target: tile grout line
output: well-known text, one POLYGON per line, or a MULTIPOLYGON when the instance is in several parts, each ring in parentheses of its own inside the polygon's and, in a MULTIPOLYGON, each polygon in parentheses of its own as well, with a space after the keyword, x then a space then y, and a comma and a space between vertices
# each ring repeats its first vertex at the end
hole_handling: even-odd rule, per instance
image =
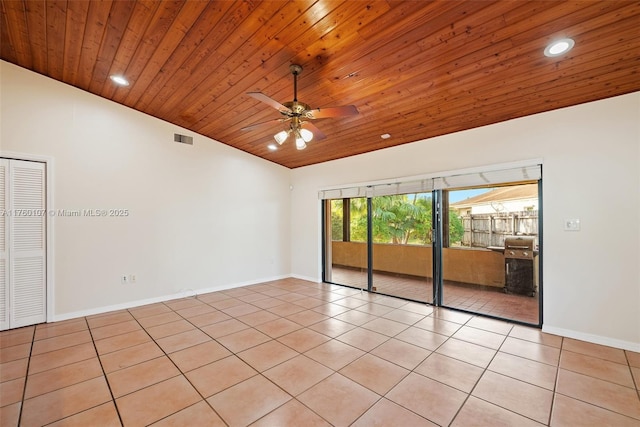
MULTIPOLYGON (((472 395, 473 392, 486 372, 497 373, 488 369, 493 361, 500 351, 506 340, 510 335, 509 335, 513 330, 513 324, 509 332, 505 335, 505 338, 496 352, 491 359, 491 360, 484 369, 477 381, 467 395, 467 397, 456 413, 454 417, 451 422, 453 422, 467 402, 472 395)), ((472 396, 476 398, 483 401, 524 418, 537 422, 539 422, 525 415, 508 408, 499 405, 493 402, 489 401, 477 396, 472 396)), ((525 381, 510 376, 504 375, 508 378, 523 382, 533 386, 540 387, 525 381)), ((549 419, 551 416, 552 406, 551 405, 549 412, 549 419)), ((546 425, 549 426, 550 424, 550 420, 546 425)), ((552 403, 553 405, 553 395, 552 397, 552 403)), ((503 353, 506 354, 511 354, 509 353, 503 353)), ((530 360, 532 359, 524 358, 530 360)), ((557 376, 557 370, 556 373, 557 376)))
MULTIPOLYGON (((635 418, 634 416, 628 415, 613 409, 570 395, 557 392, 555 388, 557 388, 557 379, 554 387, 554 402, 556 395, 563 396, 567 398, 581 402, 590 406, 596 407, 611 413, 634 420, 640 420, 640 418, 635 418)), ((568 372, 569 372, 592 379, 621 387, 630 388, 618 383, 612 382, 605 379, 569 369, 560 367, 560 359, 558 360, 557 378, 559 377, 561 368, 568 372)), ((586 354, 564 349, 564 342, 566 337, 562 337, 560 357, 564 351, 598 359, 614 363, 615 362, 586 354)), ((636 387, 635 391, 640 401, 640 392, 636 387)), ((626 350, 619 349, 625 354, 625 358, 628 362, 626 355, 626 350)), ((633 380, 633 374, 632 376, 632 382, 633 380)))
MULTIPOLYGON (((177 369, 179 374, 170 378, 174 378, 181 376, 185 378, 194 389, 202 398, 206 403, 206 398, 203 397, 197 389, 188 379, 185 374, 180 369, 166 352, 149 333, 144 326, 140 323, 138 318, 132 313, 127 309, 128 314, 132 316, 135 321, 151 340, 177 369)), ((118 408, 116 403, 116 399, 111 390, 111 387, 105 373, 103 367, 103 372, 109 388, 112 398, 115 407, 119 418, 122 425, 124 425, 118 408)), ((169 414, 162 418, 154 421, 154 423, 171 416, 181 411, 198 403, 198 402, 181 409, 176 412, 169 414)), ((131 394, 150 387, 159 383, 154 383, 141 388, 135 390, 127 394, 131 394)), ((163 302, 159 302, 162 304, 174 313, 181 317, 183 317, 172 308, 168 306, 163 302)), ((122 369, 125 369, 134 366, 136 366, 146 362, 147 361, 143 361, 122 369)), ((121 350, 128 348, 134 347, 136 346, 131 346, 108 353, 104 353, 107 354, 114 353, 121 350)), ((113 323, 112 325, 119 323, 123 323, 125 321, 113 323)), ((190 298, 194 298, 192 297, 185 297, 179 299, 190 298)), ((180 334, 179 333, 168 335, 169 336, 180 334)), ((217 413, 212 407, 211 409, 217 414, 217 413)), ((102 367, 102 362, 100 359, 101 367, 102 367)), ((149 316, 144 317, 150 317, 154 315, 149 316)), ((187 319, 183 318, 183 319, 188 321, 187 319)), ((110 325, 104 325, 107 326, 112 326, 110 325)), ((160 326, 158 325, 152 325, 155 326, 160 326)), ((167 324, 172 322, 167 322, 167 324)), ((153 358, 153 360, 158 358, 153 358)), ((194 327, 196 326, 192 324, 194 327)), ((117 334, 116 336, 121 334, 117 334)), ((100 360, 99 354, 98 356, 100 360)), ((95 340, 94 345, 95 347, 95 340)), ((96 352, 97 354, 97 347, 96 352)))
POLYGON ((637 382, 631 365, 631 360, 630 362, 629 356, 626 350, 623 350, 623 354, 625 355, 625 359, 631 376, 631 381, 632 381, 639 399, 640 401, 640 377, 637 382))
MULTIPOLYGON (((432 352, 419 362, 416 365, 413 369, 407 369, 393 362, 381 358, 381 359, 393 364, 395 366, 397 366, 407 370, 409 372, 384 394, 380 394, 357 382, 345 376, 347 378, 353 381, 380 396, 369 408, 354 420, 351 424, 353 424, 363 417, 366 413, 381 401, 385 399, 399 406, 421 418, 430 421, 425 417, 402 405, 387 398, 386 399, 386 395, 408 376, 412 373, 414 373, 415 368, 425 361, 435 351, 430 351, 432 352)), ((393 339, 400 333, 412 327, 417 323, 427 317, 428 315, 408 326, 402 331, 397 334, 393 336, 387 336, 387 340, 381 343, 358 358, 344 366, 348 366, 356 361, 362 359, 365 355, 370 355, 374 357, 380 357, 370 353, 374 350, 393 339)), ((377 316, 377 319, 381 319, 385 317, 382 316, 377 316)), ((363 326, 358 326, 356 327, 360 328, 363 326)), ((339 373, 339 370, 334 372, 339 373)), ((406 342, 401 340, 399 341, 406 342)))
MULTIPOLYGON (((150 337, 162 352, 178 371, 180 376, 184 378, 202 399, 220 419, 227 425, 229 425, 216 410, 211 405, 207 400, 189 379, 186 375, 176 364, 167 352, 156 341, 146 330, 139 322, 137 318, 132 314, 134 318, 140 325, 150 337)), ((204 333, 208 336, 213 340, 217 342, 213 337, 211 337, 172 308, 163 303, 162 304, 169 308, 172 312, 176 314, 189 323, 197 329, 204 333)), ((182 408, 175 412, 167 415, 157 420, 155 420, 151 423, 156 423, 162 420, 170 417, 186 409, 198 404, 201 402, 197 402, 184 408, 182 408)), ((184 297, 187 298, 193 298, 205 304, 210 306, 209 304, 203 301, 198 299, 198 294, 192 297, 184 297)), ((146 388, 151 387, 149 386, 138 389, 131 393, 133 393, 146 388)), ((211 307, 215 309, 215 307, 211 307)), ((221 345, 223 344, 217 343, 221 345)))
MULTIPOLYGON (((260 375, 280 389, 292 398, 276 408, 275 408, 254 421, 254 423, 264 418, 289 402, 289 401, 294 400, 302 405, 310 411, 329 424, 332 425, 329 420, 324 417, 298 399, 297 397, 292 395, 285 390, 277 384, 267 377, 261 372, 259 372, 260 375)), ((276 341, 295 351, 299 355, 294 357, 303 356, 309 358, 304 353, 320 346, 327 342, 329 342, 335 338, 332 337, 327 337, 330 339, 316 346, 306 350, 305 352, 300 352, 290 347, 285 344, 280 342, 277 338, 272 338, 272 340, 276 341)), ((326 367, 333 372, 325 378, 310 386, 306 389, 297 394, 300 395, 318 384, 338 372, 332 368, 326 367)), ((298 330, 308 329, 314 331, 308 327, 315 324, 328 319, 333 319, 335 316, 328 316, 327 319, 322 320, 313 323, 309 325, 302 325, 293 321, 302 327, 298 330)), ((277 366, 281 365, 292 359, 289 359, 276 365, 268 369, 271 369, 277 366)), ((323 300, 320 298, 324 303, 330 303, 334 301, 323 300)), ((304 310, 313 311, 313 308, 306 308, 304 310)), ((343 297, 336 300, 340 300, 346 298, 344 295, 343 297)), ((295 302, 286 302, 290 304, 295 304, 295 302)), ((283 316, 282 316, 278 317, 287 319, 283 316)), ((322 364, 320 365, 327 366, 322 364)))
MULTIPOLYGON (((289 400, 276 408, 273 409, 256 420, 253 422, 255 422, 267 416, 281 407, 288 403, 289 401, 294 400, 298 402, 305 407, 322 419, 329 423, 330 424, 328 420, 306 405, 302 402, 295 396, 292 395, 285 390, 277 384, 273 382, 270 378, 266 377, 263 372, 258 371, 258 375, 265 379, 291 397, 289 400)), ((303 356, 308 358, 308 356, 306 356, 302 353, 290 347, 283 343, 282 343, 276 338, 269 336, 270 340, 278 342, 295 351, 298 355, 293 357, 303 356)), ((335 374, 340 374, 339 370, 336 370, 332 368, 321 363, 324 366, 331 370, 332 372, 329 376, 325 378, 325 379, 335 374)), ((298 323, 294 321, 294 323, 297 323, 301 328, 297 330, 308 329, 310 329, 307 327, 320 322, 323 320, 316 322, 315 322, 310 325, 305 326, 298 323)), ((305 391, 310 389, 321 382, 325 380, 323 379, 319 381, 317 382, 319 383, 315 383, 303 391, 298 394, 301 394, 305 392, 305 391)), ((256 329, 255 328, 255 326, 250 325, 237 318, 234 316, 231 317, 245 324, 250 328, 256 329)), ((336 337, 326 336, 330 339, 327 341, 325 341, 325 343, 334 340, 338 337, 345 334, 350 331, 348 331, 336 337)), ((281 300, 279 301, 283 301, 283 304, 292 304, 296 305, 294 301, 288 301, 282 300, 276 297, 275 298, 281 300)), ((228 350, 234 355, 244 361, 238 354, 225 347, 228 350)), ((270 368, 268 369, 271 369, 277 366, 281 365, 291 359, 287 360, 277 364, 270 368)), ((312 308, 308 308, 300 306, 305 309, 302 311, 313 311, 312 308)), ((262 344, 258 344, 258 345, 250 347, 248 349, 244 349, 241 351, 245 351, 249 349, 254 348, 262 344)), ((380 397, 381 398, 377 399, 374 405, 381 400, 384 396, 379 395, 380 397)), ((308 351, 312 350, 312 349, 324 344, 323 342, 322 344, 318 344, 317 346, 310 349, 308 349, 304 352, 308 351)), ((369 354, 369 352, 365 352, 364 354, 357 359, 355 360, 358 360, 363 357, 365 356, 363 355, 369 354)), ((286 317, 285 316, 277 315, 280 319, 286 319, 286 317)), ((353 311, 357 311, 357 309, 353 308, 355 309, 350 309, 346 312, 353 311)), ((336 317, 334 316, 328 316, 328 319, 333 319, 336 317)), ((358 348, 350 345, 346 343, 343 343, 344 344, 354 348, 358 348)), ((388 339, 384 341, 386 342, 392 338, 393 337, 386 337, 388 339)), ((337 299, 340 300, 348 297, 346 296, 342 296, 344 297, 337 299)), ((354 330, 355 328, 359 328, 362 326, 354 325, 355 326, 354 330)), ((329 301, 324 300, 320 299, 320 300, 325 301, 329 304, 329 301)), ((271 312, 268 309, 261 309, 264 310, 271 312)), ((248 302, 242 301, 249 304, 251 304, 252 303, 248 302)), ((357 417, 360 418, 364 413, 357 417)), ((380 318, 380 316, 376 316, 376 318, 380 318)), ((231 386, 226 389, 228 389, 234 386, 231 386)), ((342 343, 342 342, 343 341, 336 340, 338 341, 342 343)), ((211 337, 211 338, 215 340, 215 338, 211 337)), ((335 302, 336 301, 332 301, 330 302, 335 302)), ((343 314, 345 313, 341 313, 339 314, 343 314)), ((239 301, 239 298, 235 298, 238 299, 239 301)), ((223 391, 218 392, 219 393, 223 391)), ((367 303, 363 304, 364 305, 367 303)), ((187 320, 189 319, 184 319, 187 320)), ((338 320, 340 319, 335 319, 338 320)), ((269 322, 264 322, 267 323, 269 322)), ((345 322, 348 323, 350 322, 345 322)), ((313 360, 315 359, 310 359, 313 360)), ((354 362, 349 362, 352 363, 354 362)))
MULTIPOLYGON (((86 317, 81 317, 82 321, 83 321, 87 328, 86 330, 89 334, 91 339, 91 343, 96 351, 95 357, 98 358, 99 363, 101 363, 97 350, 94 343, 93 337, 91 334, 91 330, 86 317)), ((31 399, 50 393, 57 391, 79 384, 86 382, 99 377, 95 377, 93 378, 87 379, 76 383, 67 385, 48 392, 40 395, 34 396, 31 399)), ((37 375, 73 364, 92 359, 90 358, 79 361, 73 362, 63 365, 51 368, 38 372, 32 375, 37 375)), ((103 404, 107 402, 105 402, 98 405, 83 410, 77 413, 71 414, 57 420, 51 421, 53 422, 65 419, 78 414, 94 408, 103 404)), ((74 347, 78 345, 89 344, 89 342, 78 344, 72 346, 64 347, 60 349, 53 350, 43 353, 39 353, 42 355, 55 351, 61 350, 74 347)), ((58 338, 67 335, 72 334, 77 332, 69 332, 58 335, 52 336, 54 337, 42 338, 41 340, 58 338)), ((34 332, 34 336, 32 344, 32 348, 35 343, 35 332, 37 332, 37 324, 34 332)), ((30 366, 31 360, 32 355, 30 353, 28 365, 30 366)), ((24 404, 25 400, 25 395, 23 395, 22 404, 24 404)), ((106 383, 106 377, 104 374, 104 369, 103 371, 102 377, 104 377, 106 383)), ((26 381, 25 383, 25 394, 26 392, 26 381)), ((40 325, 44 325, 47 323, 43 323, 40 325)), ((18 424, 20 426, 20 418, 18 424)), ((22 406, 21 411, 22 413, 22 406)))
MULTIPOLYGON (((381 397, 374 402, 369 409, 359 416, 352 422, 354 423, 363 416, 374 406, 383 399, 386 399, 392 402, 410 412, 423 419, 428 420, 428 419, 423 416, 404 406, 398 403, 388 399, 385 396, 390 390, 386 393, 383 395, 378 394, 376 391, 372 390, 369 388, 345 376, 345 379, 346 378, 350 380, 372 392, 381 397)), ((360 328, 362 328, 367 331, 370 331, 367 329, 362 327, 364 326, 362 325, 358 325, 344 321, 342 322, 344 322, 349 324, 355 326, 354 328, 340 334, 335 337, 327 336, 331 339, 327 342, 334 340, 349 346, 363 351, 363 350, 344 342, 337 339, 338 338, 343 335, 353 330, 360 328)), ((350 365, 356 361, 361 359, 368 354, 377 357, 379 357, 371 353, 372 351, 391 340, 392 339, 396 339, 395 336, 386 336, 387 338, 385 341, 379 344, 372 349, 368 351, 365 351, 365 353, 354 360, 348 363, 345 367, 350 365)), ((407 377, 410 373, 415 373, 422 376, 422 375, 416 372, 413 371, 415 371, 415 367, 412 369, 407 369, 393 362, 386 359, 382 359, 396 366, 407 370, 408 371, 407 375, 404 376, 403 379, 407 377)), ((424 319, 425 318, 430 316, 430 314, 428 315, 421 315, 422 317, 423 318, 407 326, 403 331, 415 326, 415 324, 424 319)), ((357 309, 362 306, 368 304, 366 303, 362 305, 355 308, 349 308, 349 310, 345 312, 344 312, 337 315, 341 315, 347 313, 351 311, 354 311, 363 312, 357 309)), ((321 363, 322 362, 317 362, 330 369, 332 370, 334 374, 339 374, 343 376, 344 376, 344 375, 339 372, 341 370, 335 370, 332 368, 321 363)), ((424 349, 429 351, 432 352, 416 365, 416 367, 418 366, 426 360, 429 356, 435 352, 435 350, 432 350, 424 349)), ((376 317, 377 318, 373 320, 379 319, 383 319, 385 318, 381 315, 375 315, 376 317)), ((418 302, 415 303, 429 305, 428 303, 418 302)), ((335 319, 335 316, 331 316, 330 318, 341 321, 340 319, 335 319)), ((396 308, 393 308, 391 311, 398 309, 400 309, 400 307, 396 308)), ((398 341, 404 342, 408 344, 410 344, 405 341, 401 340, 398 341)), ((372 301, 371 301, 367 303, 376 303, 372 301)), ((348 296, 343 297, 347 299, 348 296)), ((313 387, 312 385, 309 389, 313 387)), ((401 379, 400 382, 402 381, 401 379)))
MULTIPOLYGON (((488 369, 488 367, 498 353, 498 349, 491 359, 481 374, 478 378, 474 385, 468 393, 466 393, 466 397, 454 415, 449 423, 450 426, 453 423, 460 413, 468 401, 477 385, 488 369)), ((454 334, 458 332, 462 327, 466 326, 469 321, 473 319, 472 317, 466 321, 453 333, 441 344, 432 352, 434 353, 447 342, 452 339, 454 334)), ((506 341, 506 335, 505 338, 506 341)))
POLYGON ((25 381, 23 386, 22 395, 20 403, 20 408, 17 425, 20 426, 22 421, 22 416, 24 408, 25 397, 26 395, 26 390, 29 377, 29 369, 31 364, 31 360, 35 338, 36 331, 37 325, 33 325, 33 332, 31 340, 31 346, 30 346, 27 364, 25 375, 25 381))
MULTIPOLYGON (((267 416, 280 408, 285 405, 292 400, 294 400, 298 402, 305 407, 311 411, 319 417, 327 422, 330 422, 327 420, 319 414, 299 400, 298 401, 297 397, 292 395, 285 390, 280 386, 267 377, 261 372, 256 370, 257 374, 252 376, 249 378, 243 381, 249 380, 248 379, 253 378, 259 375, 266 380, 291 397, 285 402, 277 407, 272 409, 272 410, 253 421, 251 422, 254 423, 267 416)), ((214 338, 210 336, 210 338, 226 349, 233 355, 237 357, 245 363, 246 363, 238 354, 225 346, 214 338)), ((212 407, 211 406, 207 400, 207 402, 209 405, 225 424, 227 424, 223 417, 212 407)), ((234 319, 237 320, 251 328, 255 329, 253 326, 249 325, 241 320, 237 319, 235 316, 231 316, 233 320, 234 319)), ((301 353, 285 344, 281 343, 281 344, 286 346, 286 347, 291 349, 300 355, 304 355, 301 353)), ((217 394, 229 389, 238 384, 234 384, 234 385, 228 387, 223 390, 221 390, 214 394, 217 394)), ((295 304, 292 302, 288 302, 275 297, 275 298, 281 300, 279 301, 283 301, 283 304, 295 304)), ((270 340, 273 341, 280 343, 281 342, 276 339, 278 338, 273 338, 269 336, 270 340)), ((258 344, 258 345, 247 348, 242 350, 243 351, 253 348, 254 348, 262 344, 258 344)), ((278 366, 286 362, 286 361, 284 361, 268 369, 272 369, 273 367, 278 366)), ((281 319, 285 318, 285 317, 277 315, 281 319)), ((302 325, 299 325, 303 327, 300 329, 305 329, 306 327, 302 325)), ((251 368, 255 370, 256 369, 252 366, 247 364, 247 365, 253 367, 251 368)), ((266 309, 262 309, 261 307, 261 310, 269 311, 266 309)), ((194 325, 194 326, 200 330, 200 328, 194 325)), ((253 304, 246 302, 244 302, 252 305, 254 305, 253 304)), ((202 331, 202 332, 206 334, 206 332, 202 331)), ((315 384, 310 387, 309 388, 313 387, 315 384)), ((239 298, 231 297, 237 299, 239 298)), ((216 307, 210 306, 214 308, 216 307)), ((187 320, 188 322, 188 319, 184 319, 187 320)), ((198 393, 200 394, 199 390, 198 393)), ((335 370, 334 373, 336 372, 335 370)))
MULTIPOLYGON (((88 330, 90 335, 92 344, 96 353, 96 357, 100 365, 105 383, 106 383, 111 397, 111 401, 116 411, 117 416, 121 426, 125 426, 121 416, 120 411, 116 403, 115 397, 112 390, 111 385, 108 379, 99 353, 93 335, 91 327, 89 324, 87 317, 85 317, 85 322, 86 320, 88 330)), ((104 326, 110 326, 109 324, 104 326)))
MULTIPOLYGON (((282 390, 289 395, 292 399, 297 401, 306 408, 328 423, 331 424, 326 418, 319 414, 314 410, 303 403, 297 397, 290 394, 285 390, 284 390, 277 384, 272 381, 268 377, 264 376, 262 372, 260 372, 260 376, 261 375, 273 384, 282 390)), ((343 335, 349 332, 349 330, 335 337, 333 337, 320 333, 330 339, 309 349, 302 353, 294 349, 299 355, 294 357, 303 356, 309 358, 309 356, 306 356, 305 353, 331 341, 337 341, 354 348, 359 349, 355 347, 336 339, 339 338, 338 337, 343 335)), ((332 376, 336 374, 343 376, 339 371, 327 366, 320 362, 316 361, 318 363, 319 363, 332 371, 330 375, 311 385, 306 389, 297 394, 300 395, 309 390, 314 387, 321 382, 332 376)), ((355 423, 358 419, 362 417, 370 408, 374 406, 385 397, 379 394, 372 390, 356 382, 357 384, 374 393, 380 397, 363 413, 359 415, 351 424, 355 423)), ((309 325, 299 325, 303 327, 299 330, 306 329, 313 330, 308 327, 328 319, 341 320, 339 319, 335 319, 335 316, 328 316, 327 319, 322 320, 313 323, 309 325)), ((282 405, 265 414, 256 421, 265 417, 284 405, 290 401, 287 401, 282 405)), ((336 300, 330 301, 320 299, 326 303, 334 303, 345 298, 348 298, 348 296, 341 296, 343 297, 336 300)), ((352 363, 371 353, 368 351, 356 359, 348 364, 347 366, 352 363)), ((339 315, 353 311, 358 311, 357 308, 349 308, 349 310, 345 312, 338 314, 339 315)), ((389 340, 393 337, 387 337, 387 339, 382 343, 373 348, 376 348, 389 340)), ((350 330, 350 331, 363 326, 359 325, 353 325, 356 327, 350 330)), ((287 362, 288 361, 284 361, 274 366, 275 367, 287 362)), ((313 308, 304 308, 309 311, 313 311, 313 308)), ((383 318, 380 316, 376 315, 376 319, 383 318)), ((277 338, 271 338, 278 342, 277 338)), ((280 318, 285 318, 287 317, 280 316, 280 318)), ((292 348, 284 344, 282 344, 290 348, 292 348)), ((290 303, 295 304, 295 301, 290 303)), ((348 321, 344 323, 349 323, 348 321)), ((366 303, 362 305, 366 305, 366 303)), ((311 360, 315 360, 310 358, 311 360)), ((272 367, 268 369, 272 369, 272 367)), ((348 377, 344 377, 348 379, 348 377)))
POLYGON ((553 414, 557 393, 556 391, 558 386, 560 371, 560 366, 565 342, 563 337, 561 340, 559 351, 558 359, 556 369, 556 373, 553 390, 551 406, 547 425, 551 425, 551 421, 553 416, 553 414))
MULTIPOLYGON (((292 400, 296 401, 315 414, 320 418, 330 424, 329 421, 315 411, 311 408, 310 408, 302 402, 295 396, 291 395, 290 393, 285 390, 279 385, 274 382, 269 378, 265 376, 263 372, 258 371, 258 375, 265 379, 292 398, 288 400, 282 404, 263 415, 256 420, 251 423, 254 423, 267 416, 277 410, 281 407, 285 405, 292 400)), ((269 337, 271 341, 275 341, 296 352, 298 355, 293 357, 304 356, 304 354, 290 347, 283 343, 282 343, 276 338, 269 336, 269 337)), ((283 300, 275 296, 276 297, 271 297, 277 299, 283 302, 283 304, 279 304, 279 305, 288 304, 292 304, 296 305, 294 301, 289 301, 283 300)), ((234 316, 231 317, 234 319, 240 321, 240 322, 245 324, 250 328, 257 329, 254 327, 259 325, 257 325, 253 326, 246 323, 234 316)), ((279 315, 270 311, 270 310, 261 308, 261 310, 264 310, 274 314, 280 319, 286 319, 286 317, 284 316, 279 315)), ((294 323, 298 324, 302 328, 295 330, 297 331, 305 329, 308 329, 308 326, 305 326, 298 323, 294 321, 294 323)), ((284 363, 294 358, 292 358, 277 364, 272 367, 268 368, 271 369, 284 363)), ((238 354, 228 349, 233 355, 239 358, 244 361, 238 354)), ((320 380, 319 382, 312 385, 307 389, 299 393, 300 394, 316 385, 322 381, 324 380, 320 380)), ((242 350, 243 351, 250 350, 248 349, 254 348, 262 344, 258 344, 258 345, 247 348, 242 350)), ((333 368, 326 367, 333 371, 333 373, 337 373, 338 372, 332 369, 333 368)), ((309 310, 313 310, 300 306, 305 309, 303 311, 309 310)), ((315 348, 323 344, 318 344, 318 346, 312 348, 315 348)), ((328 318, 333 318, 333 316, 329 316, 328 318)), ((312 324, 319 323, 320 322, 316 322, 312 324)), ((334 338, 328 337, 332 340, 334 338)), ((248 303, 249 304, 253 305, 254 304, 248 303)), ((306 350, 310 351, 311 349, 306 350)), ((224 345, 220 343, 220 344, 224 346, 224 345)), ((227 389, 230 388, 229 386, 227 389)), ((221 390, 219 393, 222 392, 221 390)), ((330 376, 334 374, 329 375, 330 376)), ((269 322, 264 322, 267 323, 269 322)))

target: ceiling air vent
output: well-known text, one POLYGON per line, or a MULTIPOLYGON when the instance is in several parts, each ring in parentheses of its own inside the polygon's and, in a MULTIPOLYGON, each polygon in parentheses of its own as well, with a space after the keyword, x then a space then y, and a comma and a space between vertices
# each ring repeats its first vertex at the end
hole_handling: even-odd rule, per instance
POLYGON ((177 142, 184 144, 193 145, 193 137, 179 134, 174 134, 174 141, 177 142))

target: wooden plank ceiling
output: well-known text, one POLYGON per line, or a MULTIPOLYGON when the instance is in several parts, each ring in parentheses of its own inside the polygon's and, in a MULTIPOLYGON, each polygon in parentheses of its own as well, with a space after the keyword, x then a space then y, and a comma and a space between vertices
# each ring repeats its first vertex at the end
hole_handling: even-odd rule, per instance
POLYGON ((305 166, 546 111, 640 90, 640 1, 406 1, 384 0, 209 1, 179 0, 170 1, 0 0, 1 59, 159 118, 289 168, 305 166), (293 79, 288 66, 295 63, 304 66, 298 82, 298 99, 314 108, 353 105, 360 111, 356 116, 318 119, 313 122, 328 138, 311 142, 300 152, 289 140, 274 152, 267 148, 274 134, 286 126, 278 123, 249 131, 240 130, 247 125, 281 117, 278 111, 245 94, 257 90, 282 103, 293 100, 293 79), (546 58, 542 51, 551 40, 568 36, 575 40, 575 48, 562 57, 546 58), (132 83, 127 87, 117 87, 108 76, 120 73, 132 83))

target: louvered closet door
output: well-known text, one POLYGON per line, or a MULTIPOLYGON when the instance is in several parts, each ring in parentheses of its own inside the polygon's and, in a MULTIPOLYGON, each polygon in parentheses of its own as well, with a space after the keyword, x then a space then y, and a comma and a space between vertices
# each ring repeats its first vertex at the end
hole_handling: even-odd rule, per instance
POLYGON ((4 330, 9 328, 9 301, 10 297, 9 286, 9 267, 8 263, 9 233, 8 207, 9 181, 8 177, 9 161, 5 159, 0 159, 0 330, 4 330))
POLYGON ((45 229, 45 173, 44 164, 32 162, 10 160, 9 165, 9 204, 11 215, 6 217, 9 221, 9 295, 9 323, 12 328, 44 322, 46 318, 46 277, 45 254, 46 250, 45 229))

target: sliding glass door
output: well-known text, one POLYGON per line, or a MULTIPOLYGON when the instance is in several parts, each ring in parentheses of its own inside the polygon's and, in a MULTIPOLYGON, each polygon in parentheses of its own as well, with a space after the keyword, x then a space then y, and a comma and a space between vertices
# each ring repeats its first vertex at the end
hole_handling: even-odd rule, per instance
POLYGON ((469 173, 389 184, 383 184, 323 192, 325 217, 324 262, 323 279, 327 282, 345 285, 373 292, 536 325, 541 324, 541 203, 541 166, 469 173))
POLYGON ((539 245, 539 198, 537 182, 529 183, 507 183, 501 186, 460 188, 443 191, 443 206, 449 206, 444 215, 442 254, 442 306, 533 324, 539 324, 539 245))
POLYGON ((432 194, 428 193, 401 194, 372 197, 372 267, 373 271, 372 282, 372 291, 384 294, 422 302, 433 302, 432 270, 432 194))
POLYGON ((367 198, 361 197, 333 199, 324 201, 325 219, 324 260, 324 281, 367 290, 369 289, 368 280, 369 271, 368 254, 368 203, 367 198))

